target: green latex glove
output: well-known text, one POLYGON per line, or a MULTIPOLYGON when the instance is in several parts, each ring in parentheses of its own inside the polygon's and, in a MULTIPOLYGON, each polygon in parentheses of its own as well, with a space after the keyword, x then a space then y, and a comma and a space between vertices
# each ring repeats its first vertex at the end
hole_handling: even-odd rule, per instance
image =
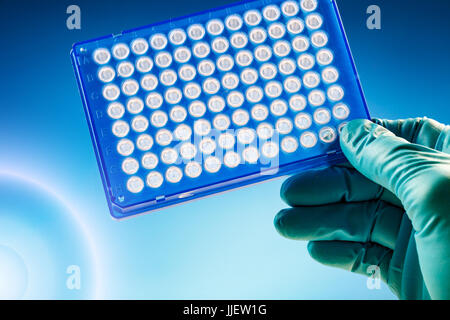
POLYGON ((299 240, 309 240, 308 251, 313 258, 321 263, 369 276, 368 267, 372 265, 378 266, 383 280, 400 299, 450 299, 450 127, 425 118, 394 121, 384 120, 353 120, 343 128, 340 139, 342 149, 350 164, 302 173, 288 179, 281 188, 281 198, 293 208, 282 210, 275 218, 275 225, 280 234, 288 238, 299 240))

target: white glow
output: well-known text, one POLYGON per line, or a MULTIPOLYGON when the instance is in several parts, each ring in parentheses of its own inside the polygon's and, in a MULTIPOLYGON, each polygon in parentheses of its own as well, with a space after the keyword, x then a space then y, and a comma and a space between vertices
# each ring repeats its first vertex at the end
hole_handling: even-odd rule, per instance
POLYGON ((216 62, 218 69, 222 71, 228 71, 232 69, 234 65, 234 61, 232 57, 229 55, 223 55, 219 57, 216 62))
POLYGON ((108 49, 104 48, 99 48, 94 51, 93 56, 94 61, 98 64, 104 64, 108 63, 111 57, 111 55, 108 49))
POLYGON ((194 24, 188 28, 188 33, 189 37, 193 40, 200 40, 204 37, 205 33, 205 30, 203 26, 199 24, 194 24))
POLYGON ((199 119, 194 122, 194 131, 197 135, 202 136, 204 136, 210 133, 211 129, 211 125, 209 121, 205 119, 199 119))
POLYGON ((198 71, 201 75, 206 76, 210 76, 214 73, 215 69, 215 64, 210 60, 202 60, 198 65, 198 71))
POLYGON ((340 101, 344 96, 344 91, 342 87, 338 85, 333 85, 328 88, 327 93, 328 98, 332 101, 340 101))
POLYGON ((272 63, 264 63, 260 68, 259 72, 262 78, 266 80, 270 80, 274 78, 276 75, 278 71, 276 66, 272 63))
POLYGON ((301 130, 304 130, 309 128, 312 124, 312 120, 310 115, 306 113, 300 113, 298 114, 297 114, 294 121, 297 128, 301 130))
POLYGON ((267 107, 261 104, 257 104, 259 105, 256 105, 252 108, 251 113, 252 118, 257 121, 262 121, 266 119, 269 113, 267 107))
POLYGON ((184 141, 189 140, 192 134, 192 131, 190 127, 185 124, 181 124, 175 128, 174 133, 175 136, 177 140, 184 141))
POLYGON ((135 98, 130 98, 127 103, 127 111, 133 114, 136 114, 141 113, 144 107, 144 103, 140 98, 134 97, 135 98))
POLYGON ((239 165, 241 160, 239 154, 233 151, 228 151, 224 156, 224 165, 230 168, 234 168, 238 166, 239 165))
POLYGON ((326 45, 328 41, 328 37, 325 33, 321 31, 316 31, 318 32, 313 33, 311 37, 311 42, 314 46, 318 47, 322 47, 326 45))
POLYGON ((292 110, 296 112, 304 110, 307 104, 306 98, 302 95, 298 94, 292 96, 289 101, 289 105, 292 110))
POLYGON ((311 71, 306 73, 305 73, 303 77, 303 81, 304 85, 308 88, 313 88, 317 87, 320 83, 320 77, 318 73, 316 72, 311 71))
POLYGON ((160 172, 155 171, 151 171, 147 176, 146 181, 148 186, 152 188, 159 188, 163 183, 164 179, 160 172))
POLYGON ((292 46, 295 51, 299 52, 303 52, 307 50, 309 48, 310 44, 308 38, 307 38, 304 36, 296 36, 292 41, 292 46))
POLYGON ((125 78, 130 77, 134 72, 134 65, 127 61, 125 61, 118 64, 117 69, 118 75, 125 78))
POLYGON ((288 118, 281 118, 276 122, 275 126, 278 132, 283 135, 288 134, 293 130, 293 125, 292 121, 288 118))
POLYGON ((143 117, 145 116, 137 115, 139 116, 134 117, 131 125, 134 131, 139 132, 143 132, 147 129, 149 124, 147 118, 143 117))
POLYGON ((223 31, 224 30, 224 26, 222 22, 218 19, 215 19, 211 20, 207 23, 206 28, 209 34, 216 36, 220 35, 223 31))
POLYGON ((242 82, 248 85, 250 85, 254 84, 257 80, 258 78, 258 74, 256 70, 252 68, 245 68, 241 73, 240 77, 242 82))
POLYGON ((161 161, 165 164, 169 164, 167 165, 173 164, 177 161, 178 157, 178 154, 176 150, 172 148, 168 147, 164 149, 163 149, 161 153, 161 161))
POLYGON ((136 143, 136 145, 139 150, 146 151, 150 150, 153 145, 154 142, 152 137, 150 135, 146 134, 142 134, 137 138, 136 143))
POLYGON ((149 47, 148 43, 145 39, 141 38, 136 38, 138 39, 133 40, 131 44, 131 48, 134 54, 139 55, 146 53, 149 47))
POLYGON ((315 30, 320 28, 321 27, 323 23, 323 19, 322 18, 319 14, 314 13, 307 16, 305 21, 308 28, 315 30))
POLYGON ((255 58, 259 61, 265 62, 266 61, 270 59, 272 55, 272 51, 271 48, 266 45, 261 45, 257 47, 254 52, 255 58))
POLYGON ((177 104, 181 101, 182 97, 182 93, 181 90, 175 87, 171 87, 173 88, 169 88, 165 93, 165 100, 170 104, 177 104))
POLYGON ((194 82, 190 82, 192 83, 188 83, 184 88, 184 94, 186 97, 187 98, 192 100, 197 98, 199 97, 201 93, 201 89, 200 85, 194 82))
POLYGON ((266 40, 267 36, 266 30, 260 27, 258 27, 253 29, 252 29, 249 34, 250 41, 255 44, 260 44, 264 42, 266 40))
POLYGON ((253 57, 252 53, 248 50, 242 50, 238 52, 235 57, 236 61, 236 63, 240 66, 244 67, 248 66, 252 63, 253 59, 253 57))
POLYGON ((301 0, 300 4, 302 9, 307 12, 309 12, 314 11, 317 7, 317 0, 301 0))
POLYGON ((250 147, 247 147, 243 150, 242 155, 243 159, 247 162, 253 164, 257 162, 259 158, 259 153, 257 148, 253 146, 248 146, 250 147))
POLYGON ((136 68, 139 72, 144 73, 151 71, 151 70, 153 67, 153 62, 149 57, 143 56, 145 57, 139 57, 141 58, 137 59, 135 64, 136 66, 136 68))
POLYGON ((125 95, 130 96, 134 95, 138 92, 139 88, 139 84, 136 80, 132 79, 126 79, 122 84, 122 91, 125 95))
POLYGON ((317 61, 320 65, 326 65, 330 64, 333 60, 334 57, 332 53, 329 49, 322 49, 318 51, 316 55, 317 61))
POLYGON ((240 107, 244 102, 244 97, 242 93, 238 91, 233 91, 228 94, 227 101, 228 105, 234 108, 240 107))
POLYGON ((158 111, 160 110, 153 112, 150 118, 150 120, 153 126, 159 128, 164 127, 166 124, 168 120, 168 116, 167 115, 164 111, 158 111))
POLYGON ((222 86, 227 89, 231 90, 236 88, 238 86, 239 82, 239 77, 234 73, 228 72, 230 73, 226 73, 222 78, 222 86))
POLYGON ((233 47, 239 49, 243 48, 247 45, 248 41, 248 39, 245 33, 241 32, 237 32, 232 35, 230 39, 230 42, 233 47))
POLYGON ((274 133, 274 129, 272 125, 269 123, 266 122, 259 124, 256 130, 258 137, 263 140, 267 140, 271 138, 272 137, 274 133))
POLYGON ((288 153, 292 153, 296 151, 298 147, 298 143, 296 139, 294 137, 290 136, 286 137, 281 140, 281 148, 284 152, 288 153))
POLYGON ((205 137, 200 141, 199 146, 200 151, 204 154, 211 154, 215 151, 216 147, 216 143, 211 138, 207 137, 205 137))
POLYGON ((243 109, 239 109, 235 111, 234 111, 232 115, 232 122, 238 126, 243 126, 247 124, 249 120, 249 115, 247 111, 243 109))
POLYGON ((125 110, 124 106, 120 103, 116 102, 112 102, 114 103, 109 104, 107 111, 108 115, 113 119, 119 119, 124 115, 125 111, 125 110))
POLYGON ((230 124, 230 120, 228 116, 224 114, 220 114, 216 116, 215 116, 213 120, 213 125, 217 130, 222 131, 227 130, 230 124))
POLYGON ((169 130, 165 129, 161 129, 156 133, 155 138, 156 142, 160 145, 162 146, 166 146, 170 144, 172 142, 173 138, 172 134, 169 130))
POLYGON ((169 34, 169 39, 172 44, 176 45, 180 45, 184 43, 186 39, 186 34, 184 30, 180 28, 176 28, 178 29, 173 29, 169 34))
POLYGON ((324 82, 329 84, 337 81, 339 77, 339 73, 336 68, 332 67, 328 67, 322 70, 322 78, 324 82))
MULTIPOLYGON (((220 96, 214 96, 210 98, 208 102, 208 107, 210 111, 215 113, 220 112, 225 108, 225 100, 220 96)), ((202 116, 204 113, 203 111, 203 113, 202 116)))
POLYGON ((262 18, 260 13, 256 10, 248 10, 244 15, 244 19, 246 24, 250 26, 255 26, 259 24, 261 22, 262 18))
POLYGON ((337 119, 342 120, 347 119, 350 113, 349 107, 346 104, 342 103, 337 103, 333 108, 333 116, 337 119))
POLYGON ((130 175, 134 174, 138 171, 139 167, 139 163, 136 159, 132 158, 126 158, 122 163, 122 169, 126 174, 130 175))
POLYGON ((170 119, 173 121, 178 123, 183 121, 185 120, 187 116, 187 112, 185 108, 181 106, 174 106, 170 111, 170 119))
POLYGON ((281 74, 282 73, 284 75, 289 75, 293 73, 296 69, 296 65, 294 60, 289 58, 283 58, 279 63, 278 68, 281 74))
POLYGON ((308 102, 313 106, 318 107, 316 106, 321 106, 325 101, 325 95, 323 91, 319 90, 312 90, 308 96, 308 102))
POLYGON ((189 106, 189 112, 191 116, 196 117, 201 117, 205 114, 206 110, 206 107, 204 103, 200 101, 193 101, 189 106))
POLYGON ((112 128, 112 132, 115 136, 120 137, 125 137, 129 132, 129 126, 127 122, 120 120, 114 122, 112 128))
POLYGON ((309 70, 314 67, 315 63, 314 55, 313 57, 310 53, 307 53, 300 55, 297 61, 297 63, 300 69, 305 70, 309 70))
POLYGON ((191 52, 188 47, 183 46, 178 48, 174 51, 174 59, 179 63, 185 63, 190 60, 191 56, 191 52))
POLYGON ((263 144, 261 150, 262 155, 263 155, 268 158, 273 158, 277 156, 279 152, 279 148, 277 144, 276 143, 272 141, 268 141, 263 144))
POLYGON ((103 82, 108 83, 106 82, 111 82, 115 77, 115 70, 112 68, 108 66, 103 66, 105 67, 100 68, 98 72, 98 78, 103 82))
POLYGON ((215 173, 219 171, 221 167, 221 163, 219 159, 216 157, 214 156, 210 156, 205 159, 204 164, 205 170, 211 173, 215 173))
POLYGON ((295 35, 301 33, 304 29, 304 23, 301 19, 297 18, 293 18, 289 20, 287 24, 287 29, 290 33, 295 35))
POLYGON ((200 176, 202 172, 202 168, 200 164, 196 162, 190 162, 188 163, 187 163, 184 170, 186 175, 191 178, 196 178, 200 176))
POLYGON ((299 12, 299 7, 297 3, 298 2, 290 1, 286 1, 281 5, 281 9, 284 15, 289 17, 294 16, 299 12))
POLYGON ((218 37, 214 39, 212 43, 212 50, 215 52, 220 54, 225 52, 227 51, 229 47, 229 43, 227 39, 224 37, 218 37))
POLYGON ((150 44, 154 50, 161 50, 165 48, 168 42, 166 36, 163 34, 154 34, 150 39, 150 44))
POLYGON ((331 115, 329 110, 325 108, 320 108, 316 110, 315 111, 313 115, 314 121, 318 124, 323 125, 328 123, 331 119, 331 115))
POLYGON ((158 67, 162 68, 166 68, 170 66, 172 62, 172 57, 170 53, 165 51, 161 52, 159 52, 155 57, 155 62, 158 67))
POLYGON ((291 47, 289 42, 285 40, 282 40, 278 41, 274 44, 273 49, 274 54, 280 57, 284 57, 288 55, 289 55, 290 51, 291 51, 291 47))
POLYGON ((317 138, 315 134, 313 132, 307 131, 309 132, 304 132, 300 137, 300 142, 303 147, 307 148, 311 148, 315 146, 317 142, 317 138))
POLYGON ((142 158, 141 161, 142 166, 146 169, 154 169, 157 165, 159 161, 157 156, 155 154, 148 152, 150 153, 145 153, 142 158))
POLYGON ((221 134, 218 139, 218 143, 221 148, 224 149, 232 149, 235 143, 235 137, 230 133, 226 132, 226 133, 221 134))
POLYGON ((271 98, 276 98, 280 96, 282 92, 282 85, 277 81, 271 81, 267 83, 265 87, 265 94, 271 98))
POLYGON ((253 87, 249 87, 246 92, 246 100, 252 103, 257 103, 262 100, 264 94, 262 89, 258 86, 251 86, 253 87))
POLYGON ((130 52, 130 51, 129 47, 125 44, 124 43, 120 43, 113 46, 112 51, 113 56, 117 59, 120 60, 127 58, 130 52))
POLYGON ((225 21, 225 24, 228 29, 232 31, 236 31, 240 29, 242 27, 243 23, 242 19, 239 15, 235 14, 228 16, 225 21))
POLYGON ((269 36, 273 39, 279 39, 283 37, 286 31, 286 30, 283 24, 279 23, 274 23, 270 25, 268 29, 269 36))
POLYGON ((285 91, 287 91, 289 93, 293 93, 298 92, 301 88, 301 83, 300 79, 296 76, 290 76, 286 78, 283 84, 285 91))
POLYGON ((156 109, 160 107, 161 106, 163 102, 163 98, 162 97, 159 93, 155 92, 151 92, 153 93, 149 93, 146 98, 146 105, 152 109, 156 109))
POLYGON ((248 128, 241 128, 243 129, 239 129, 237 133, 237 139, 241 144, 246 145, 250 144, 255 140, 256 136, 255 130, 248 128))
POLYGON ((108 84, 110 85, 106 85, 103 89, 103 96, 106 100, 113 101, 117 99, 119 97, 120 93, 120 89, 114 84, 108 84))
POLYGON ((280 99, 276 99, 278 100, 275 100, 271 103, 270 108, 271 113, 276 116, 281 116, 283 115, 287 112, 288 108, 287 104, 284 100, 280 99))
MULTIPOLYGON (((175 71, 170 69, 167 69, 160 73, 160 80, 163 85, 167 86, 171 86, 175 83, 177 79, 177 75, 175 71)), ((153 90, 152 88, 151 90, 153 90)))
POLYGON ((277 20, 280 16, 280 11, 278 7, 274 5, 268 5, 270 6, 266 6, 263 10, 263 15, 265 19, 269 21, 273 21, 277 20))
POLYGON ((203 90, 207 93, 212 95, 218 92, 220 88, 220 83, 217 79, 213 78, 207 78, 203 83, 203 90))
POLYGON ((118 142, 117 146, 117 150, 120 155, 124 156, 128 156, 132 154, 134 150, 134 145, 132 141, 128 139, 122 139, 118 142))
POLYGON ((320 140, 326 143, 330 143, 334 141, 336 138, 337 137, 336 132, 333 128, 329 127, 323 127, 319 132, 319 136, 320 140))
POLYGON ((130 177, 127 182, 127 190, 133 193, 138 193, 142 191, 144 187, 144 183, 142 179, 140 177, 135 176, 131 177, 130 177))
POLYGON ((194 79, 196 74, 196 69, 191 65, 184 65, 179 68, 179 72, 178 72, 181 79, 185 81, 190 81, 194 79))

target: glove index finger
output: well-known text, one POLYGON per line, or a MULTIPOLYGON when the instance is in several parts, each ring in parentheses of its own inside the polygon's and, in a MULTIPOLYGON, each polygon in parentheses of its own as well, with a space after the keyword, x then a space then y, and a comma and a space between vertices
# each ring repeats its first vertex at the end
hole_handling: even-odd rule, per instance
POLYGON ((443 138, 448 137, 450 140, 450 127, 431 119, 425 118, 416 118, 396 120, 377 119, 373 119, 374 122, 386 128, 397 136, 405 139, 410 142, 432 148, 436 150, 445 152, 444 148, 446 145, 442 143, 443 138))

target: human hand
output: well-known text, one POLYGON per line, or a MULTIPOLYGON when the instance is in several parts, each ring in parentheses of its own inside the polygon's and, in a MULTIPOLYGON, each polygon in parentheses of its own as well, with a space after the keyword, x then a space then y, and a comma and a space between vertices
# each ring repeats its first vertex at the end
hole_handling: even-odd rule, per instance
POLYGON ((275 225, 279 233, 285 237, 297 240, 308 240, 308 251, 313 258, 320 263, 367 275, 368 266, 377 265, 380 269, 381 277, 400 299, 450 299, 450 127, 429 119, 424 118, 393 121, 387 120, 353 120, 343 128, 340 138, 341 147, 350 164, 301 173, 286 180, 281 189, 281 197, 291 208, 280 211, 275 218, 275 225))

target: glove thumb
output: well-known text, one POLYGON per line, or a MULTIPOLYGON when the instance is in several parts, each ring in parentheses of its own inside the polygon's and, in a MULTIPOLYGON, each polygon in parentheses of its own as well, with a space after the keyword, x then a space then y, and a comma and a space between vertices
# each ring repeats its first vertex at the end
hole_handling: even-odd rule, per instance
POLYGON ((448 201, 448 190, 450 190, 450 156, 446 154, 424 146, 411 143, 379 125, 367 120, 353 120, 346 125, 341 132, 340 141, 343 152, 352 165, 368 178, 384 187, 393 193, 401 200, 416 231, 420 231, 441 212, 448 210, 442 204, 448 201))

